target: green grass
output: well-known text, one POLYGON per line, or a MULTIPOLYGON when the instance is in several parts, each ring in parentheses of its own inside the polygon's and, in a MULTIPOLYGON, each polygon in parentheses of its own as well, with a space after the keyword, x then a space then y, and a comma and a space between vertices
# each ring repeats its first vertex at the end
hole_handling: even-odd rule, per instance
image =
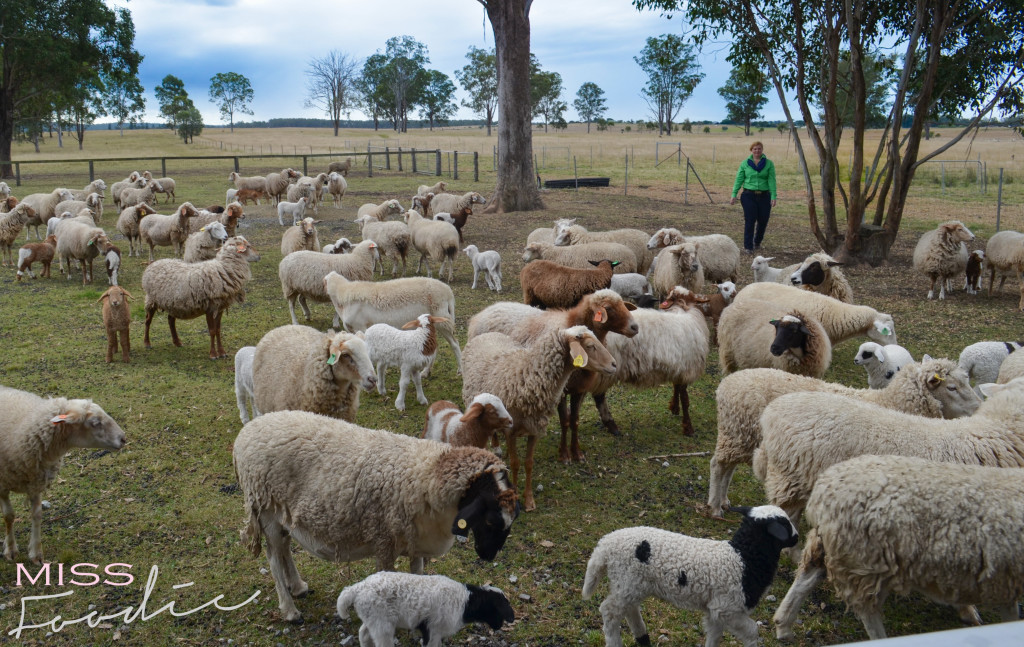
MULTIPOLYGON (((337 592, 371 572, 372 561, 333 565, 296 550, 297 567, 316 593, 297 602, 308 623, 296 628, 281 622, 265 557, 254 558, 243 550, 238 535, 244 516, 231 464, 231 443, 240 426, 234 399, 232 362, 207 360, 208 339, 203 318, 178 322, 184 348, 172 347, 164 314, 157 315, 151 333, 154 349, 143 349, 142 261, 124 256, 122 283, 133 294, 132 363, 104 364, 105 340, 97 299, 105 285, 81 286, 79 277, 15 282, 13 269, 0 274, 1 383, 45 395, 93 398, 123 426, 130 443, 119 453, 73 450, 45 498, 53 504, 44 514, 43 545, 48 559, 64 563, 131 564, 135 582, 129 587, 15 586, 15 564, 0 562, 0 621, 6 633, 17 625, 22 597, 74 591, 67 599, 29 602, 27 622, 41 623, 59 613, 74 619, 94 608, 105 615, 141 602, 141 589, 152 566, 160 567, 159 580, 148 605, 151 612, 174 599, 180 612, 224 593, 223 606, 240 603, 259 588, 259 600, 233 612, 205 610, 176 620, 167 613, 123 627, 116 619, 97 629, 75 625, 44 641, 45 629, 29 630, 15 644, 109 644, 114 638, 131 645, 204 644, 337 644, 359 625, 333 618, 337 592), (195 585, 174 591, 171 585, 189 582, 195 585)), ((705 517, 709 457, 649 459, 653 455, 712 451, 716 432, 714 392, 721 377, 714 348, 704 377, 690 388, 696 437, 681 436, 679 420, 666 411, 671 389, 613 389, 608 401, 625 435, 616 439, 602 431, 592 405, 584 405, 580 431, 589 462, 566 466, 557 462, 557 422, 537 447, 537 512, 521 515, 496 562, 480 564, 469 546, 459 544, 427 569, 466 581, 499 585, 512 599, 519 621, 496 637, 476 626, 454 640, 521 645, 602 645, 599 600, 583 602, 579 595, 586 561, 598 538, 613 529, 644 523, 702 537, 725 538, 738 526, 735 514, 723 523, 705 517)), ((682 205, 678 182, 653 178, 647 194, 623 196, 621 189, 545 192, 546 212, 472 216, 465 230, 467 242, 503 253, 505 294, 470 289, 469 261, 460 256, 456 269, 457 328, 463 344, 468 317, 500 299, 518 300, 521 247, 529 231, 560 217, 579 217, 590 228, 677 226, 686 232, 741 234, 740 208, 717 204, 682 205)), ((857 300, 894 315, 900 342, 918 358, 924 353, 955 358, 965 345, 983 339, 1018 339, 1022 328, 1015 285, 998 297, 969 297, 957 290, 946 302, 926 302, 927 282, 910 269, 910 254, 919 234, 952 215, 933 187, 934 210, 908 213, 888 265, 847 268, 857 300)), ((245 302, 224 315, 223 336, 228 353, 255 343, 270 329, 290 322, 277 277, 280 233, 272 207, 249 207, 240 231, 262 252, 245 302)), ((321 243, 342 235, 359 238, 351 219, 360 204, 397 196, 404 203, 425 177, 393 172, 370 179, 359 169, 351 175, 344 209, 322 209, 321 243)), ((802 609, 798 644, 813 645, 864 639, 862 626, 825 587, 802 609)), ((815 250, 802 203, 789 199, 775 210, 764 245, 778 267, 795 261, 815 250)), ((959 627, 955 612, 913 596, 908 600, 892 598, 886 608, 887 630, 894 635, 959 627)), ((392 407, 396 377, 392 371, 388 398, 364 393, 357 423, 411 435, 420 434, 426 409, 409 397, 404 414, 392 407)), ((677 645, 702 641, 699 615, 651 600, 643 611, 651 631, 677 645)), ((203 205, 223 201, 227 172, 211 167, 184 174, 168 169, 178 179, 179 197, 203 205)), ((449 348, 441 344, 436 372, 424 385, 428 398, 460 401, 461 383, 449 348)), ((859 341, 837 346, 827 379, 866 387, 865 372, 851 362, 859 341)), ((761 504, 764 494, 748 468, 739 468, 729 497, 737 504, 761 504)), ((57 184, 85 185, 75 169, 69 168, 15 192, 49 190, 57 184)), ((28 523, 23 496, 15 495, 16 535, 23 551, 28 545, 28 523)), ((785 559, 770 593, 780 601, 792 579, 794 566, 785 559)), ((311 325, 325 330, 333 316, 328 304, 315 304, 311 325)), ((753 616, 768 625, 778 601, 763 600, 753 616)), ((492 177, 478 185, 461 179, 451 189, 488 191, 492 177)), ((979 246, 995 227, 978 222, 979 246)), ((114 216, 107 211, 101 224, 112 233, 114 216)), ((766 626, 761 635, 765 645, 777 644, 766 626)), ((712 186, 719 198, 729 186, 712 186)), ((404 634, 402 645, 417 644, 404 634)))

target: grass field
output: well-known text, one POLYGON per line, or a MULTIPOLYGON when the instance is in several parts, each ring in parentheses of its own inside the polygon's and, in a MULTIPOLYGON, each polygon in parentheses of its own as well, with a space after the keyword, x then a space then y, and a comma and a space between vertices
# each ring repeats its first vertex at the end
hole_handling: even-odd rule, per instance
MULTIPOLYGON (((208 337, 202 319, 178 322, 184 348, 173 348, 163 314, 154 320, 152 350, 143 349, 142 261, 124 256, 122 283, 134 295, 131 364, 107 363, 98 299, 106 285, 81 286, 79 277, 16 282, 12 268, 0 272, 1 383, 45 395, 93 398, 121 424, 130 442, 120 453, 73 450, 46 498, 52 505, 44 514, 43 547, 54 568, 52 585, 17 586, 16 565, 0 562, 0 641, 16 644, 251 645, 348 645, 358 623, 333 617, 337 592, 371 572, 372 561, 333 565, 297 550, 296 565, 315 593, 297 603, 307 622, 299 628, 281 622, 265 557, 252 558, 238 542, 244 514, 231 465, 231 445, 240 425, 234 400, 232 362, 207 360, 208 337), (126 625, 121 615, 92 628, 82 623, 47 637, 52 628, 27 629, 19 639, 9 635, 26 609, 23 625, 42 624, 59 614, 69 621, 95 610, 109 616, 141 603, 147 576, 157 566, 160 574, 147 603, 149 615, 173 600, 179 614, 222 594, 221 606, 240 604, 260 589, 258 599, 234 611, 204 610, 176 619, 167 611, 126 625), (79 587, 56 582, 56 563, 131 564, 132 585, 79 587), (59 599, 32 601, 25 597, 70 593, 59 599)), ((690 389, 696 437, 686 438, 666 406, 671 389, 612 390, 608 401, 625 435, 616 439, 602 431, 592 405, 584 405, 580 431, 588 462, 566 466, 557 461, 557 423, 537 446, 537 511, 520 516, 505 547, 494 563, 479 563, 470 547, 459 544, 427 569, 473 583, 491 582, 509 593, 519 620, 496 635, 475 626, 449 642, 498 645, 603 645, 598 602, 579 598, 586 561, 599 536, 623 526, 651 525, 704 537, 727 538, 738 524, 735 514, 723 523, 705 516, 709 456, 650 459, 658 455, 713 451, 716 429, 714 393, 721 377, 714 348, 705 376, 690 389)), ((726 131, 682 138, 716 201, 712 204, 691 184, 690 205, 682 204, 680 169, 651 166, 655 137, 612 132, 593 139, 620 156, 626 140, 643 149, 626 195, 610 153, 596 158, 594 171, 616 178, 607 190, 544 191, 545 212, 473 216, 465 228, 467 243, 502 252, 505 294, 470 289, 470 267, 464 255, 456 262, 457 329, 463 344, 467 319, 491 302, 519 299, 520 252, 528 232, 559 217, 579 217, 590 229, 680 227, 684 232, 742 234, 742 212, 726 205, 733 172, 749 141, 726 131)), ((886 266, 847 268, 858 301, 894 315, 900 342, 913 353, 956 358, 964 346, 982 339, 1018 340, 1022 329, 1016 284, 992 298, 956 292, 944 302, 926 301, 927 280, 912 271, 909 258, 919 235, 949 217, 962 218, 978 234, 977 249, 994 231, 994 189, 976 199, 944 197, 937 186, 923 182, 886 266)), ((290 321, 277 276, 281 232, 272 206, 248 207, 240 230, 261 252, 245 301, 224 315, 223 336, 229 354, 290 321)), ((28 173, 14 195, 85 185, 89 176, 77 159, 130 156, 156 157, 195 154, 166 131, 135 131, 120 138, 116 132, 89 132, 84 152, 64 150, 67 161, 28 173)), ((814 250, 792 156, 785 158, 783 138, 765 137, 767 154, 780 162, 783 192, 764 243, 776 266, 793 263, 814 250)), ((359 235, 351 221, 359 204, 396 197, 405 205, 418 184, 434 182, 427 176, 355 169, 343 209, 321 209, 320 242, 359 235)), ((798 645, 842 643, 866 638, 861 624, 823 587, 801 613, 798 645)), ((892 636, 959 627, 954 610, 914 597, 888 601, 886 627, 892 636)), ((178 179, 178 202, 222 203, 231 161, 177 167, 168 159, 168 173, 178 179)), ((393 389, 387 398, 364 393, 357 423, 411 435, 421 432, 426 408, 409 399, 406 413, 393 409, 393 389)), ((700 615, 650 600, 643 615, 660 645, 701 643, 700 615)), ((202 140, 277 146, 289 141, 324 152, 341 148, 328 131, 235 131, 208 131, 202 140)), ((442 345, 434 375, 424 385, 428 398, 460 401, 461 384, 450 349, 442 345)), ((769 619, 790 584, 795 566, 784 559, 772 589, 755 611, 765 645, 775 645, 769 619)), ((402 145, 445 148, 491 142, 473 130, 402 136, 402 145)), ((860 340, 838 345, 827 379, 865 388, 865 373, 851 362, 860 340)), ((736 504, 759 504, 764 494, 748 468, 739 468, 729 495, 736 504)), ((1007 142, 975 142, 989 168, 1015 168, 1007 142)), ((535 146, 582 148, 591 138, 574 132, 536 136, 535 146)), ((96 175, 113 183, 139 165, 97 162, 96 175)), ((16 495, 16 538, 25 550, 29 524, 23 497, 16 495)), ((489 192, 494 176, 486 171, 479 182, 453 180, 451 190, 489 192)), ((360 150, 384 132, 348 131, 341 136, 360 150)), ((325 330, 334 314, 327 305, 317 304, 310 325, 325 330)), ((262 162, 268 170, 296 163, 273 157, 262 162)), ((100 225, 113 233, 116 216, 107 210, 100 225)), ((31 161, 32 148, 18 147, 14 158, 31 161)), ((60 157, 49 143, 39 158, 60 157)), ((1006 186, 1019 192, 1024 180, 1006 186)), ((416 645, 407 633, 400 644, 416 645)))

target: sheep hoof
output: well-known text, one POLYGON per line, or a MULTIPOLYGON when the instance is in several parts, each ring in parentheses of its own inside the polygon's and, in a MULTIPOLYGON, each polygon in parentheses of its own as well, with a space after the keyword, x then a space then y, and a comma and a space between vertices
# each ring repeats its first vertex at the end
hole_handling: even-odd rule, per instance
MULTIPOLYGON (((314 593, 314 589, 308 588, 301 592, 293 594, 293 598, 302 599, 314 593)), ((300 623, 301 621, 301 614, 300 616, 300 623)))
POLYGON ((615 437, 620 437, 622 435, 618 426, 614 421, 612 421, 606 424, 606 428, 609 434, 615 437))
POLYGON ((291 624, 297 626, 304 624, 304 619, 301 614, 296 617, 286 620, 291 624))
POLYGON ((695 436, 695 431, 691 423, 684 423, 682 430, 684 436, 695 436))

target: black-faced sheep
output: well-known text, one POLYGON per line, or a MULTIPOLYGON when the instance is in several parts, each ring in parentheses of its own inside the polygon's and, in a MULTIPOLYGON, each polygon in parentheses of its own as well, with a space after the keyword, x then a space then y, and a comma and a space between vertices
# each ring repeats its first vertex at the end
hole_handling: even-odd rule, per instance
POLYGON ((853 296, 852 289, 845 276, 839 268, 842 264, 823 252, 810 255, 795 271, 790 274, 789 280, 792 284, 839 300, 846 303, 853 303, 853 296))

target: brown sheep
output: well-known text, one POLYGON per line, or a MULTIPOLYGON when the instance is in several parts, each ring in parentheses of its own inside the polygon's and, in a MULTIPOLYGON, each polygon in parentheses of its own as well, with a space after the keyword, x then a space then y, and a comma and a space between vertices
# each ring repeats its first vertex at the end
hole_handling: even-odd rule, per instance
POLYGON ((520 274, 520 279, 523 291, 523 302, 529 305, 544 308, 571 308, 577 304, 584 295, 609 287, 614 268, 619 262, 606 260, 589 262, 597 269, 580 269, 570 268, 547 260, 536 260, 526 264, 520 274))
POLYGON ((51 234, 43 242, 28 243, 22 246, 19 251, 18 268, 16 280, 20 281, 23 274, 27 272, 32 279, 36 278, 31 269, 32 263, 38 261, 42 264, 43 268, 40 273, 41 277, 50 278, 50 267, 56 251, 56 237, 51 234))
POLYGON ((97 301, 103 303, 102 315, 107 337, 106 363, 111 363, 118 346, 118 337, 120 333, 120 343, 122 351, 122 359, 124 363, 129 363, 130 343, 129 337, 130 319, 130 310, 128 304, 133 298, 129 292, 120 286, 113 285, 97 301))
POLYGON ((334 161, 329 163, 328 168, 328 172, 337 172, 342 174, 340 175, 347 177, 348 172, 351 170, 352 162, 352 158, 347 158, 342 161, 334 161))
POLYGON ((254 202, 254 204, 259 205, 259 199, 269 199, 270 197, 265 191, 257 189, 250 189, 244 188, 238 190, 235 197, 236 201, 245 206, 250 201, 254 202))

